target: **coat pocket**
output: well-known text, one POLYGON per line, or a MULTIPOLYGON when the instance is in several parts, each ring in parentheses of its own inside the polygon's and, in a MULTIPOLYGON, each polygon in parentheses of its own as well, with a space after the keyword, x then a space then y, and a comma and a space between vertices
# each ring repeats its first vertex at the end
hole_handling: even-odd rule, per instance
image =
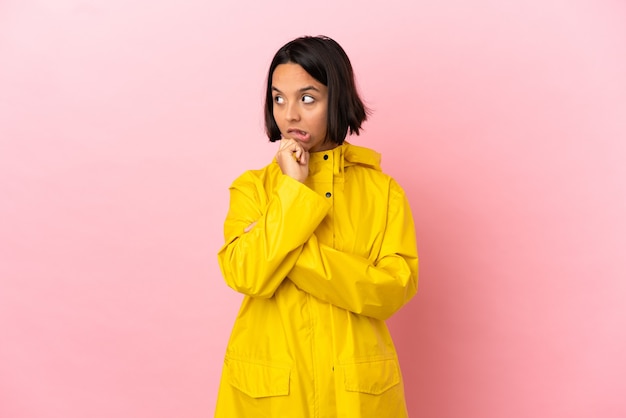
POLYGON ((351 392, 358 392, 379 395, 396 385, 400 383, 400 376, 398 364, 395 357, 385 357, 381 358, 354 359, 354 361, 346 361, 341 364, 341 368, 343 369, 345 389, 351 392))
POLYGON ((227 358, 226 365, 228 372, 228 380, 231 385, 247 395, 254 398, 258 398, 287 395, 289 394, 290 372, 290 368, 285 366, 280 365, 227 358))

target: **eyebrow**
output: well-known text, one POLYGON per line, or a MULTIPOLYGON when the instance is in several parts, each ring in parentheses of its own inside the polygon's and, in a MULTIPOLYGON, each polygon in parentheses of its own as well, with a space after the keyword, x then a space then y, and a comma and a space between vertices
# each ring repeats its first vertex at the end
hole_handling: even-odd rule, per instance
MULTIPOLYGON (((312 85, 310 85, 299 89, 298 92, 301 93, 312 90, 318 92, 320 92, 320 90, 314 86, 312 85)), ((273 86, 272 87, 272 91, 273 91, 280 93, 284 93, 277 88, 278 87, 273 86)))

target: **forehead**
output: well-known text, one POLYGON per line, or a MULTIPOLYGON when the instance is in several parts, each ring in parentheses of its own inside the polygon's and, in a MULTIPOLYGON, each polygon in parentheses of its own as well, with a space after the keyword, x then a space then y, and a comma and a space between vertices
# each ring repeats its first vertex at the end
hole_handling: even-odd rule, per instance
POLYGON ((309 86, 313 86, 320 90, 324 90, 326 87, 314 78, 302 67, 298 64, 294 63, 279 64, 275 69, 272 76, 272 86, 282 91, 293 89, 297 90, 309 86))

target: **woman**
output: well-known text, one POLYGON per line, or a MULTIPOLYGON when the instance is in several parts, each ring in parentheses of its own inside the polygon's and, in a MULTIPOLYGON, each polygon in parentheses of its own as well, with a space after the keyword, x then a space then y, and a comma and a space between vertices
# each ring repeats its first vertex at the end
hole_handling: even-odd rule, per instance
POLYGON ((302 37, 287 43, 276 53, 268 71, 265 111, 266 131, 270 141, 281 141, 274 161, 263 169, 245 172, 232 185, 230 206, 225 223, 225 243, 217 257, 227 285, 245 295, 228 345, 216 409, 216 417, 407 417, 404 392, 396 351, 384 321, 405 304, 417 292, 417 256, 413 219, 402 188, 379 168, 380 154, 345 142, 347 133, 358 135, 367 112, 356 90, 352 68, 347 55, 335 41, 326 37, 302 37))

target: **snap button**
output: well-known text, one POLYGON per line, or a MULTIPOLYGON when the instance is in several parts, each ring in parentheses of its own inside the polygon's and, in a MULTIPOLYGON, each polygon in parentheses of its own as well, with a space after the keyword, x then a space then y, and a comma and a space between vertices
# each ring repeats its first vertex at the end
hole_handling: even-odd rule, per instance
POLYGON ((332 193, 328 192, 324 195, 328 198, 332 197, 331 196, 331 194, 332 193))
POLYGON ((324 160, 328 160, 328 158, 329 158, 327 154, 326 154, 323 156, 324 160))

